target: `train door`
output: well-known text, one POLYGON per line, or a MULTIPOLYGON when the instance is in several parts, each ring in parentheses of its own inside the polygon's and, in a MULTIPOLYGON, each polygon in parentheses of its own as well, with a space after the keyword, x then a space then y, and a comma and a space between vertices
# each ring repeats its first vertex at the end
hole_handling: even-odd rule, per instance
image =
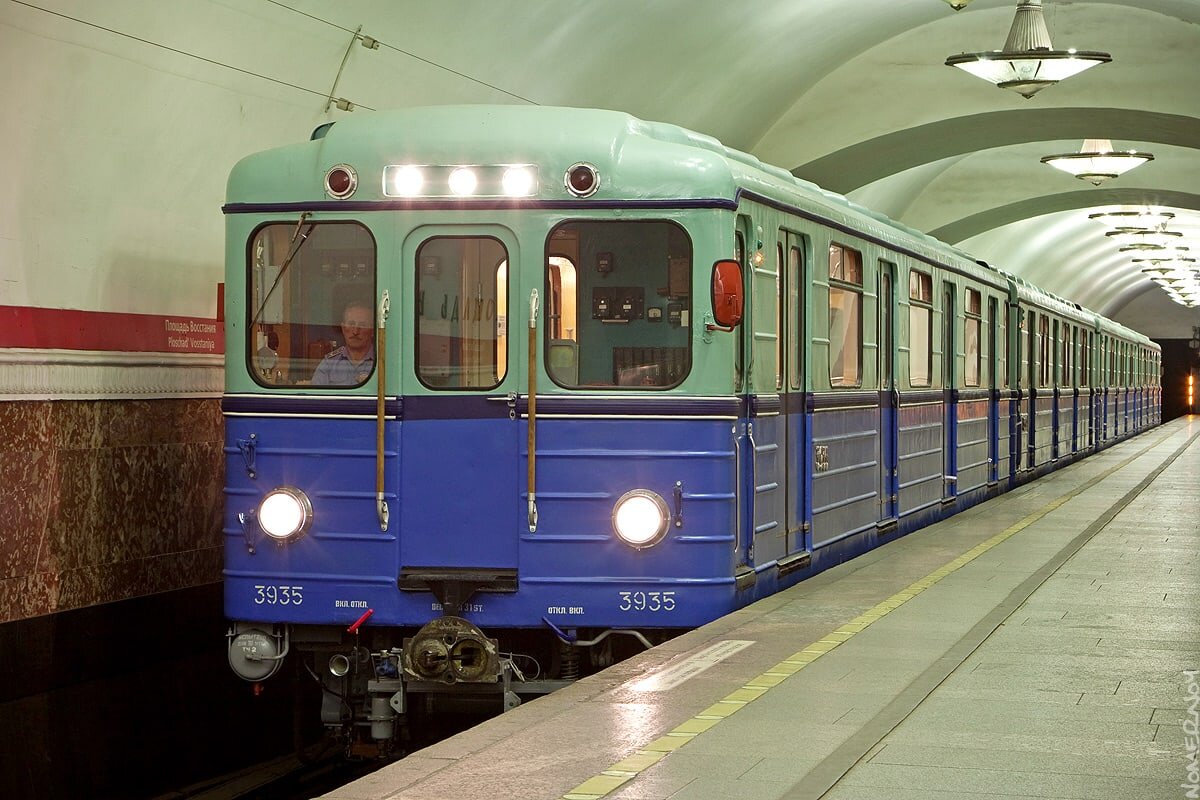
POLYGON ((407 313, 413 328, 402 332, 399 347, 413 354, 412 381, 405 390, 404 421, 401 427, 401 498, 454 497, 452 514, 442 503, 401 502, 399 527, 402 579, 416 586, 431 575, 444 575, 445 566, 516 570, 519 533, 526 518, 524 451, 525 426, 505 401, 519 393, 526 366, 511 357, 508 330, 523 330, 520 324, 506 324, 511 317, 525 322, 529 306, 512 265, 520 262, 516 238, 506 229, 495 226, 446 226, 415 229, 403 244, 407 313))
POLYGON ((879 475, 880 525, 884 528, 896 523, 898 519, 898 421, 897 417, 898 395, 894 372, 895 360, 895 333, 896 305, 895 290, 896 268, 894 264, 880 260, 879 265, 878 317, 879 323, 878 340, 878 362, 880 423, 879 427, 880 443, 879 475))
POLYGON ((811 450, 807 443, 807 415, 805 409, 804 357, 805 351, 809 274, 805 254, 805 240, 797 234, 787 231, 780 231, 780 241, 785 265, 784 284, 785 288, 784 321, 781 332, 784 340, 784 367, 786 374, 786 389, 783 406, 786 477, 786 549, 789 554, 807 551, 806 531, 808 527, 808 480, 807 455, 811 450))
POLYGON ((1022 337, 1022 345, 1025 358, 1023 362, 1024 371, 1023 384, 1025 391, 1021 402, 1024 437, 1023 446, 1024 469, 1031 470, 1036 467, 1037 420, 1036 407, 1038 369, 1037 358, 1038 352, 1037 325, 1039 321, 1039 314, 1030 310, 1026 316, 1026 335, 1022 337))
POLYGON ((986 376, 988 391, 988 468, 987 481, 990 485, 998 482, 999 470, 999 426, 1000 410, 999 395, 998 308, 998 300, 992 296, 988 299, 987 370, 986 376))
POLYGON ((956 340, 955 334, 956 312, 956 290, 953 283, 945 282, 943 292, 942 372, 943 378, 943 502, 950 502, 957 496, 957 401, 955 360, 956 340))
MULTIPOLYGON (((748 346, 747 329, 751 327, 750 321, 753 299, 743 285, 745 304, 742 323, 737 326, 735 333, 737 340, 734 353, 733 378, 734 391, 742 401, 738 419, 732 431, 733 445, 735 456, 735 505, 734 574, 737 586, 740 590, 754 584, 756 577, 752 562, 753 499, 748 487, 753 486, 753 459, 748 457, 750 416, 748 394, 748 374, 751 353, 748 346)), ((735 237, 735 256, 742 268, 743 282, 750 282, 748 249, 751 245, 753 226, 748 216, 739 215, 735 237)))
POLYGON ((786 440, 786 416, 783 412, 783 362, 781 273, 783 268, 781 246, 767 241, 760 228, 756 230, 755 248, 751 251, 749 277, 749 309, 742 326, 749 328, 746 342, 748 350, 746 450, 750 475, 746 485, 750 510, 749 548, 746 561, 748 565, 776 560, 785 555, 787 529, 785 515, 786 482, 783 444, 786 440))
POLYGON ((1061 411, 1061 399, 1062 387, 1058 378, 1061 365, 1058 361, 1061 356, 1060 341, 1061 329, 1059 320, 1054 320, 1052 324, 1052 338, 1048 347, 1043 348, 1050 362, 1043 368, 1043 374, 1049 376, 1045 384, 1048 392, 1051 396, 1051 447, 1050 456, 1051 460, 1058 460, 1062 446, 1060 433, 1061 411))

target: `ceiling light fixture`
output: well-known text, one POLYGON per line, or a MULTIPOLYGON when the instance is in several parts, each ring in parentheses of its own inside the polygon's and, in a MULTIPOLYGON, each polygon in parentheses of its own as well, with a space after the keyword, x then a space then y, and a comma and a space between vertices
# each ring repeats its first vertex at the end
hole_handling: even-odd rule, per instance
POLYGON ((960 54, 946 58, 945 65, 956 67, 1005 89, 1010 89, 1029 99, 1040 90, 1092 67, 1113 60, 1110 54, 1097 51, 1053 50, 1043 13, 1042 0, 1018 0, 1015 17, 1003 50, 960 54))
POLYGON ((1134 246, 1142 244, 1150 244, 1166 248, 1174 245, 1182 240, 1182 233, 1174 231, 1168 231, 1156 229, 1119 229, 1105 233, 1110 240, 1124 246, 1134 246))
POLYGON ((1041 162, 1098 186, 1105 181, 1113 179, 1155 158, 1152 154, 1132 150, 1115 152, 1109 139, 1086 139, 1079 152, 1046 156, 1041 158, 1041 162))
POLYGON ((971 0, 945 0, 956 12, 964 8, 971 0))
POLYGON ((1148 209, 1137 211, 1111 211, 1088 214, 1089 219, 1098 221, 1114 229, 1131 228, 1138 228, 1145 229, 1162 227, 1170 222, 1175 216, 1174 212, 1162 211, 1154 211, 1148 209))

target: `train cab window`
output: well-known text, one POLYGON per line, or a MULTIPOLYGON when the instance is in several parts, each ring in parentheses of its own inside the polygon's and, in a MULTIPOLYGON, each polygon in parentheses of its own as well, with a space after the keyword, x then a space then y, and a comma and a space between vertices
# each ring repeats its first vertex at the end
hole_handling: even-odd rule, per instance
POLYGON ((981 382, 981 367, 982 361, 981 352, 982 302, 981 292, 967 288, 966 292, 965 307, 965 329, 964 333, 965 357, 964 382, 967 387, 979 387, 981 382))
POLYGON ((909 378, 912 386, 932 386, 932 276, 914 270, 909 272, 909 378))
POLYGON ((833 242, 829 247, 829 370, 831 387, 860 386, 862 379, 862 316, 863 274, 861 253, 833 242))
POLYGON ((508 255, 503 244, 491 237, 443 237, 425 240, 417 250, 414 307, 416 323, 416 374, 423 385, 434 389, 495 388, 506 374, 508 255))
POLYGON ((363 385, 374 371, 376 298, 376 244, 369 230, 354 222, 302 222, 269 223, 253 232, 248 251, 247 340, 245 344, 248 369, 256 382, 267 387, 319 386, 344 388, 363 385))
POLYGON ((668 389, 686 379, 691 365, 692 246, 688 235, 676 224, 663 221, 573 221, 557 226, 546 241, 546 323, 543 327, 547 375, 558 385, 568 388, 668 389))

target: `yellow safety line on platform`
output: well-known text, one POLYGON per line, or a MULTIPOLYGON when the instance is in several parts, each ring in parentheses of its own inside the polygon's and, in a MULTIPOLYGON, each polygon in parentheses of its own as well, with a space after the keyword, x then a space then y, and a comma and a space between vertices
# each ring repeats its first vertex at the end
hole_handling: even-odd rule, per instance
POLYGON ((611 793, 699 735, 764 695, 771 689, 940 581, 1132 462, 1167 439, 1167 435, 1148 447, 1051 502, 900 591, 752 679, 743 686, 626 758, 575 787, 562 796, 562 800, 597 800, 611 793))

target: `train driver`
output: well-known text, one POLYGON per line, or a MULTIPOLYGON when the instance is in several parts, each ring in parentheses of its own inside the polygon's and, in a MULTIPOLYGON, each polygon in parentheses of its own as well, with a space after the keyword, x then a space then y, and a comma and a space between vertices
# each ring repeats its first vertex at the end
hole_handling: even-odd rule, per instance
POLYGON ((312 378, 312 385, 355 385, 363 383, 369 376, 375 365, 373 311, 369 304, 352 300, 345 308, 342 315, 341 328, 344 344, 326 355, 317 367, 312 378))

